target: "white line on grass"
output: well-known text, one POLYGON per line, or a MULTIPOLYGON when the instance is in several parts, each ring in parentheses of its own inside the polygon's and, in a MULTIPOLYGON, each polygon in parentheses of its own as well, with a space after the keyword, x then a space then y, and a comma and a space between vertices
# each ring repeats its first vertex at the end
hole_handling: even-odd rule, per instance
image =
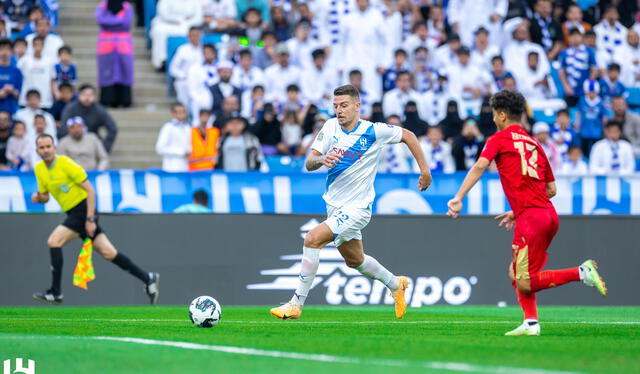
MULTIPOLYGON (((289 322, 272 320, 258 321, 226 320, 222 319, 221 323, 230 324, 281 324, 286 323, 294 325, 300 324, 311 325, 336 324, 347 324, 351 325, 360 324, 461 324, 511 324, 518 323, 518 321, 496 320, 478 321, 480 320, 453 320, 449 321, 443 320, 411 321, 384 320, 372 321, 293 321, 289 322)), ((122 319, 100 318, 51 318, 29 317, 0 317, 0 320, 11 321, 58 321, 62 322, 66 321, 71 322, 135 322, 139 323, 152 322, 187 322, 188 318, 182 319, 122 319)), ((566 324, 570 325, 574 324, 583 325, 640 325, 640 321, 541 321, 542 324, 566 324)))

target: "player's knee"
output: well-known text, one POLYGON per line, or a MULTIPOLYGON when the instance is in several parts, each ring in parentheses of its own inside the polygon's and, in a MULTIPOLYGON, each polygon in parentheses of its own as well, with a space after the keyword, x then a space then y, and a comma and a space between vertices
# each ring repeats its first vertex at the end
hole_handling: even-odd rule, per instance
POLYGON ((351 268, 356 268, 363 264, 363 259, 357 258, 345 258, 345 262, 347 266, 351 268))
POLYGON ((47 239, 47 246, 50 248, 55 248, 62 247, 63 245, 63 241, 58 238, 52 235, 47 239))
POLYGON ((525 293, 530 293, 531 291, 531 287, 529 282, 520 280, 516 280, 516 285, 519 291, 525 293))
POLYGON ((319 235, 311 231, 312 232, 308 232, 305 236, 304 242, 304 246, 310 248, 320 248, 322 244, 319 235))

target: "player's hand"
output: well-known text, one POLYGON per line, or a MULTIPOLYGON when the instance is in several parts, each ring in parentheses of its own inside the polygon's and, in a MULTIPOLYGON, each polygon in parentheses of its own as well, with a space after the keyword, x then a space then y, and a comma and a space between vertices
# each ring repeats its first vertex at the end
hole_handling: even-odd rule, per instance
POLYGON ((463 205, 462 200, 456 197, 452 198, 454 199, 449 200, 448 205, 448 210, 447 215, 453 218, 454 219, 458 218, 460 212, 461 212, 463 205))
POLYGON ((342 156, 339 155, 334 153, 329 153, 331 154, 328 154, 323 157, 322 164, 328 168, 333 168, 339 163, 340 163, 342 156))
POLYGON ((420 191, 424 191, 431 185, 432 181, 432 177, 430 173, 426 174, 421 174, 419 178, 419 184, 417 187, 420 191))
POLYGON ((515 226, 515 217, 513 211, 509 211, 509 212, 504 213, 495 217, 495 220, 500 220, 499 225, 499 227, 505 227, 506 231, 511 231, 515 226))
POLYGON ((95 222, 86 221, 85 224, 85 230, 88 236, 88 237, 93 238, 97 225, 95 222))
POLYGON ((40 203, 40 199, 39 194, 38 192, 34 192, 31 196, 31 202, 34 203, 40 203))

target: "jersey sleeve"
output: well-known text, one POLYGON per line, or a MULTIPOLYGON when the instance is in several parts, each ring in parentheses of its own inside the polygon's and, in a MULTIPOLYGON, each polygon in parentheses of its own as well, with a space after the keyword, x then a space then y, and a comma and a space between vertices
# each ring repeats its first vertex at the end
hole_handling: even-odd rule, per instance
POLYGON ((374 123, 374 127, 376 136, 376 140, 384 144, 394 144, 398 143, 402 140, 402 136, 403 130, 401 127, 378 122, 374 123))
POLYGON ((316 137, 311 146, 311 149, 315 150, 323 154, 327 154, 330 148, 331 136, 332 138, 331 130, 331 126, 327 120, 323 126, 322 130, 318 133, 316 137))
POLYGON ((489 137, 482 152, 481 151, 480 157, 484 158, 491 162, 493 161, 498 154, 500 150, 501 143, 499 138, 496 135, 489 137))
POLYGON ((64 171, 73 182, 79 185, 80 184, 87 180, 87 175, 84 169, 74 161, 70 159, 65 159, 64 167, 64 171))

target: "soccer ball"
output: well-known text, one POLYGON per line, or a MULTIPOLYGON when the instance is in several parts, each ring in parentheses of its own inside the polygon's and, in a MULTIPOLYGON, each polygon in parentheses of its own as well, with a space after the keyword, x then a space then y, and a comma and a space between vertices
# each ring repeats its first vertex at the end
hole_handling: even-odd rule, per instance
POLYGON ((192 301, 189 308, 189 315, 193 324, 199 327, 208 328, 215 326, 219 321, 221 317, 221 308, 219 303, 213 297, 207 296, 200 296, 192 301))

